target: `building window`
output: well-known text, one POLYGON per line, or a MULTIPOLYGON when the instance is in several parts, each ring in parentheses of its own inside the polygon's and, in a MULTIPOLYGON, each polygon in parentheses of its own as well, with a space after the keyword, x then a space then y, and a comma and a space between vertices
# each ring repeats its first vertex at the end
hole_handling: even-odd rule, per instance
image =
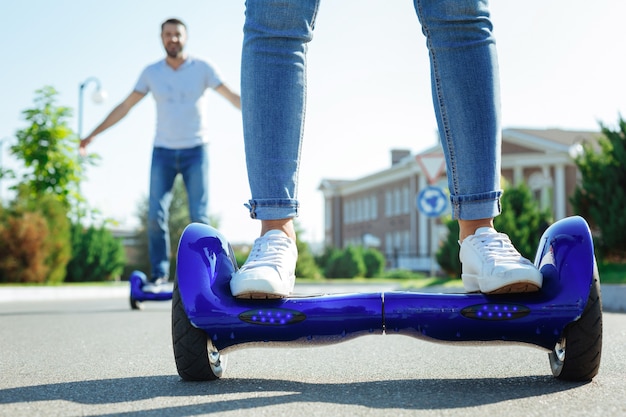
POLYGON ((402 252, 402 232, 398 232, 400 231, 394 233, 394 247, 398 252, 402 252))
POLYGON ((354 202, 349 200, 345 203, 344 212, 344 223, 346 224, 350 224, 354 222, 354 202))
POLYGON ((325 230, 330 231, 332 228, 332 218, 333 214, 332 209, 332 200, 330 199, 326 199, 325 206, 326 215, 325 216, 325 230))
POLYGON ((393 242, 392 233, 388 232, 385 235, 385 250, 389 257, 390 256, 394 253, 393 242))
POLYGON ((391 217, 392 215, 392 194, 390 190, 385 191, 385 216, 387 217, 391 217))
POLYGON ((396 215, 401 214, 401 193, 399 188, 394 189, 393 210, 393 214, 396 215))
POLYGON ((403 239, 403 243, 402 245, 403 251, 406 255, 410 254, 410 233, 408 230, 401 233, 403 234, 402 239, 403 239))
POLYGON ((370 204, 371 216, 371 220, 376 220, 378 217, 377 209, 378 205, 377 203, 377 199, 376 195, 372 195, 370 198, 370 204))
POLYGON ((402 188, 402 213, 404 214, 408 214, 410 210, 409 195, 409 189, 408 185, 407 185, 402 188))

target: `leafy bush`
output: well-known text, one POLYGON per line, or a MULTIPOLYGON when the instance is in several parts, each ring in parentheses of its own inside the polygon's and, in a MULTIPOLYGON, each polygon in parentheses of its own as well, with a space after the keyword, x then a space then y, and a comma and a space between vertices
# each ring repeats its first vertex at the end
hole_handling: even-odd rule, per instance
POLYGON ((369 278, 378 277, 382 276, 386 263, 386 259, 382 253, 376 249, 372 248, 362 248, 362 255, 364 264, 366 269, 365 277, 369 278))
POLYGON ((326 246, 322 254, 315 256, 315 261, 320 269, 321 273, 324 277, 329 277, 328 273, 328 269, 330 262, 330 260, 337 256, 340 250, 334 247, 330 246, 326 246))
POLYGON ((455 277, 460 277, 461 269, 461 265, 459 257, 459 246, 458 242, 460 229, 457 221, 448 218, 444 223, 448 230, 447 236, 445 241, 441 243, 436 255, 437 262, 444 272, 450 276, 455 277))
POLYGON ((71 256, 71 248, 69 240, 69 230, 70 224, 67 217, 68 211, 67 207, 55 196, 45 193, 32 196, 25 192, 23 187, 18 187, 18 192, 15 198, 3 212, 0 218, 4 226, 3 234, 4 246, 5 252, 0 257, 5 266, 21 264, 23 268, 31 268, 30 278, 26 281, 22 278, 10 278, 11 282, 34 282, 58 283, 63 281, 66 273, 65 268, 71 256), (44 270, 35 265, 42 258, 46 276, 33 278, 44 270), (19 261, 19 253, 28 254, 33 259, 32 263, 25 260, 19 261), (35 224, 38 228, 41 219, 46 225, 39 232, 30 230, 35 224), (29 242, 32 233, 36 233, 40 242, 29 242), (25 247, 19 248, 17 242, 21 242, 25 247), (13 260, 5 258, 15 256, 13 260))
POLYGON ((39 213, 46 222, 48 230, 53 232, 47 234, 44 245, 46 252, 43 256, 45 257, 45 263, 48 269, 48 274, 45 280, 46 283, 59 283, 64 281, 66 274, 66 267, 72 256, 72 248, 70 242, 70 222, 68 218, 68 209, 66 205, 55 196, 49 193, 42 193, 29 197, 22 187, 19 187, 17 196, 11 204, 12 211, 16 213, 24 213, 28 212, 39 213))
POLYGON ((2 221, 0 225, 0 282, 10 283, 44 283, 48 275, 49 269, 46 263, 49 242, 47 238, 49 234, 48 226, 41 213, 25 212, 17 215, 7 215, 2 212, 2 221))
POLYGON ((297 277, 313 279, 321 279, 321 271, 311 251, 309 246, 301 237, 303 232, 298 223, 296 221, 295 226, 297 239, 296 243, 298 251, 298 256, 295 273, 297 277))
POLYGON ((344 249, 340 249, 329 246, 325 248, 324 252, 315 258, 315 260, 323 275, 328 278, 333 278, 378 277, 382 276, 386 263, 384 255, 374 248, 365 248, 361 246, 350 246, 344 249))
POLYGON ((296 265, 296 277, 299 277, 313 279, 317 279, 321 278, 321 274, 320 269, 316 263, 314 257, 311 252, 307 243, 297 239, 298 259, 296 265))
POLYGON ((114 280, 118 278, 123 270, 126 260, 124 248, 121 242, 112 235, 110 231, 103 227, 90 226, 87 230, 81 224, 73 224, 71 230, 71 236, 73 256, 67 267, 66 282, 84 282, 114 280))
POLYGON ((353 246, 349 246, 341 251, 335 251, 328 261, 326 272, 326 278, 345 278, 364 277, 366 272, 366 267, 363 260, 362 251, 357 247, 353 246))

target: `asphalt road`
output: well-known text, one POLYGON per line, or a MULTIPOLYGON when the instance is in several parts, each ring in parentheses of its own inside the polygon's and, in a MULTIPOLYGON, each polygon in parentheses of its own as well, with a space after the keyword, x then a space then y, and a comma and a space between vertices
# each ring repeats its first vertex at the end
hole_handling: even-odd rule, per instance
POLYGON ((218 381, 197 383, 184 382, 177 375, 172 351, 169 302, 146 302, 144 311, 130 311, 127 298, 0 302, 0 416, 295 416, 508 416, 626 416, 626 314, 604 313, 604 348, 600 373, 591 383, 564 383, 552 377, 546 352, 535 347, 516 345, 456 345, 432 343, 403 336, 367 336, 330 346, 287 348, 248 348, 230 352, 224 377, 218 381))

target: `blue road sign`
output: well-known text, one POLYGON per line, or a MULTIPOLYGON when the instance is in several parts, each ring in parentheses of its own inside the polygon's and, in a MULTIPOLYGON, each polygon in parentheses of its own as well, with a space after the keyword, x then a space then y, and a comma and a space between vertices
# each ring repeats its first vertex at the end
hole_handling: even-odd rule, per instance
POLYGON ((434 186, 427 186, 420 191, 417 197, 417 206, 419 211, 429 217, 438 217, 446 210, 448 203, 448 198, 442 188, 434 186))

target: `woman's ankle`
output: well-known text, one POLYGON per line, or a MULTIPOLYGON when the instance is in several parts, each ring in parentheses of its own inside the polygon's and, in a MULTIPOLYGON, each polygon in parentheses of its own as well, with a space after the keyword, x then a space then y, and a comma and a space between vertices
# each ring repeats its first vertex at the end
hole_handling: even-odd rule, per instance
POLYGON ((296 241, 296 236, 294 224, 291 218, 286 219, 270 220, 261 220, 261 236, 267 232, 271 230, 280 230, 286 234, 290 238, 294 241, 296 241))
POLYGON ((493 222, 493 218, 485 218, 487 219, 467 220, 458 220, 459 226, 459 241, 461 242, 467 237, 474 234, 477 229, 483 227, 494 227, 493 222))

